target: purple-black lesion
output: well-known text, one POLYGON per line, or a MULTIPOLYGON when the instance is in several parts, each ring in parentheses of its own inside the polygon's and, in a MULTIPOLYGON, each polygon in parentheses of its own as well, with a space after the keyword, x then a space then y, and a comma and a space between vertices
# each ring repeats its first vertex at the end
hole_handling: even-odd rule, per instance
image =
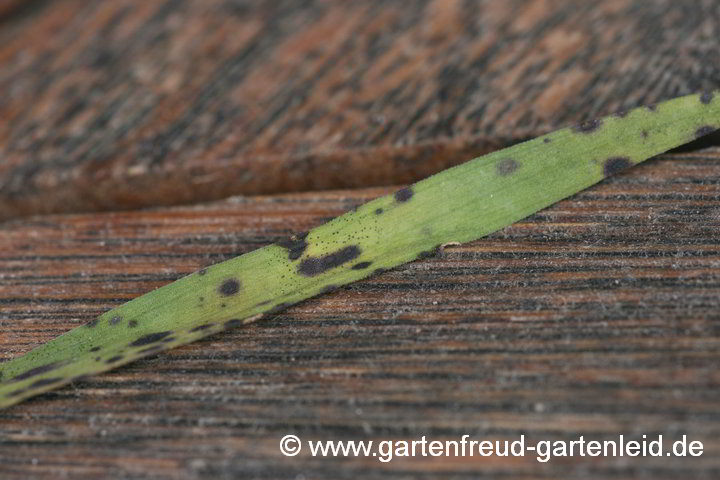
POLYGON ((130 346, 142 346, 151 344, 157 342, 161 341, 173 333, 173 331, 165 331, 161 332, 157 332, 145 335, 135 340, 128 345, 130 346))
POLYGON ((326 255, 315 257, 310 257, 302 261, 298 267, 298 273, 309 277, 318 275, 356 259, 361 253, 360 248, 356 245, 349 245, 326 255))
POLYGON ((604 176, 607 177, 614 175, 632 166, 633 165, 631 161, 628 157, 622 157, 618 156, 609 158, 604 162, 603 167, 604 176))
POLYGON ((218 288, 219 293, 224 296, 230 296, 234 295, 238 293, 240 289, 240 283, 237 279, 233 278, 229 278, 224 281, 218 288))
POLYGON ((409 201, 413 197, 414 193, 411 187, 407 187, 402 189, 395 192, 394 194, 394 198, 397 202, 402 203, 409 201))
POLYGON ((287 239, 278 242, 278 245, 288 250, 288 256, 289 260, 296 260, 301 257, 307 248, 308 244, 306 240, 308 233, 304 231, 303 233, 295 235, 287 239))

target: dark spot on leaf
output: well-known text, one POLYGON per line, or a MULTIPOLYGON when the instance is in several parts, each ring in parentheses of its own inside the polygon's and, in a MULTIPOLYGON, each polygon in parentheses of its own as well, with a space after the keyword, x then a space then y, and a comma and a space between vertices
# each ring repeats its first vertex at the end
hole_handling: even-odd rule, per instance
POLYGON ((266 301, 261 302, 255 305, 255 307, 261 307, 270 304, 271 302, 270 300, 266 300, 266 301))
POLYGON ((710 104, 713 99, 713 93, 711 92, 704 92, 700 97, 700 99, 701 103, 706 104, 710 104))
POLYGON ((288 239, 278 242, 278 245, 288 250, 288 258, 291 260, 295 260, 301 257, 304 252, 308 246, 306 239, 308 232, 303 233, 294 235, 288 239))
POLYGON ((158 332, 149 334, 139 338, 129 344, 129 346, 141 346, 146 345, 157 342, 165 338, 173 333, 173 331, 166 331, 162 332, 158 332))
POLYGON ((50 378, 38 379, 27 387, 28 390, 33 389, 39 388, 45 386, 63 381, 65 377, 52 377, 50 378))
POLYGON ((95 357, 94 359, 97 363, 98 362, 101 360, 101 357, 97 356, 99 357, 95 357))
POLYGON ((128 327, 131 328, 135 328, 138 324, 137 320, 130 320, 128 323, 128 327))
POLYGON ((189 332, 195 332, 205 330, 211 327, 214 324, 209 323, 207 324, 203 324, 195 327, 189 330, 189 332))
POLYGON ((419 260, 429 258, 436 256, 439 249, 439 246, 434 249, 425 251, 419 253, 416 258, 419 260))
POLYGON ((651 112, 656 112, 657 106, 655 104, 651 104, 646 106, 647 110, 649 110, 651 112))
POLYGON ((591 133, 598 129, 602 124, 602 120, 598 119, 592 119, 594 120, 589 120, 581 123, 573 128, 574 131, 580 133, 591 133))
POLYGON ((397 191, 394 193, 394 197, 397 202, 406 202, 411 199, 413 195, 413 191, 412 188, 408 187, 397 191))
POLYGON ((222 308, 226 308, 227 305, 225 303, 221 303, 220 306, 222 308))
POLYGON ((699 138, 709 134, 715 131, 717 127, 715 127, 707 125, 701 127, 696 130, 695 134, 695 138, 699 138))
POLYGON ((198 275, 204 276, 207 272, 207 268, 203 268, 198 271, 198 275))
POLYGON ((89 349, 90 352, 95 352, 100 350, 102 348, 99 346, 95 346, 89 349))
POLYGON ((649 135, 648 131, 644 130, 641 133, 641 134, 643 138, 647 138, 649 135))
POLYGON ((387 269, 383 268, 378 268, 373 271, 373 275, 380 274, 381 274, 387 271, 387 269))
POLYGON ((496 164, 496 171, 498 175, 502 176, 506 176, 512 174, 519 167, 519 163, 513 159, 507 158, 502 160, 496 164))
POLYGON ((112 357, 111 357, 106 360, 105 363, 108 364, 114 363, 123 359, 124 357, 121 355, 117 355, 112 357))
POLYGON ((229 320, 224 323, 224 327, 225 329, 229 329, 237 327, 241 325, 242 321, 238 319, 233 319, 229 320))
POLYGON ((95 327, 98 324, 99 318, 96 318, 87 322, 85 326, 91 328, 95 327))
POLYGON ((365 262, 360 262, 356 264, 351 267, 354 270, 360 270, 368 268, 372 263, 372 262, 367 261, 365 262))
POLYGON ((378 208, 373 212, 377 215, 379 215, 383 213, 384 212, 383 208, 378 208))
POLYGON ((37 375, 42 374, 61 367, 67 364, 67 362, 62 362, 58 361, 47 364, 41 366, 35 367, 13 377, 12 381, 20 381, 37 375))
POLYGON ((622 109, 613 114, 615 117, 622 118, 626 117, 628 113, 628 110, 624 109, 622 109))
POLYGON ((350 245, 332 253, 318 257, 310 257, 301 262, 298 267, 298 273, 307 276, 313 276, 321 274, 331 269, 339 266, 351 261, 359 256, 361 252, 359 247, 355 245, 350 245))
POLYGON ((607 159, 604 163, 604 175, 607 177, 615 174, 633 165, 629 158, 625 157, 612 157, 607 159))
POLYGON ((174 337, 169 337, 162 340, 162 343, 170 343, 176 340, 176 338, 174 337))
POLYGON ((547 138, 544 138, 543 142, 547 144, 547 143, 551 143, 552 140, 551 139, 546 137, 547 138))
POLYGON ((109 323, 111 326, 115 326, 116 325, 122 321, 122 317, 117 315, 110 318, 109 323))
POLYGON ((233 278, 225 280, 218 289, 219 293, 225 296, 230 296, 235 294, 239 292, 240 286, 238 280, 233 278))

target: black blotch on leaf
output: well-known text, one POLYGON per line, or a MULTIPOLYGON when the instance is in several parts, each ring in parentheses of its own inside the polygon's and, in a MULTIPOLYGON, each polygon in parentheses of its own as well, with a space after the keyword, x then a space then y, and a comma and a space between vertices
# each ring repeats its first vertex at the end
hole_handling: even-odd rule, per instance
POLYGON ((695 134, 695 138, 699 138, 709 134, 715 131, 718 128, 711 126, 707 125, 701 127, 696 130, 695 134))
POLYGON ((86 327, 91 328, 95 327, 98 323, 99 322, 99 318, 94 318, 96 319, 91 320, 85 324, 86 327))
POLYGON ((67 362, 54 362, 36 367, 35 367, 13 377, 11 380, 15 382, 30 378, 34 376, 42 374, 58 368, 63 366, 67 364, 67 362))
POLYGON ((301 257, 304 252, 308 246, 308 243, 306 242, 307 232, 302 232, 304 233, 294 235, 288 239, 278 242, 278 245, 288 250, 288 258, 291 260, 295 260, 301 257))
POLYGON ((229 320, 224 323, 224 327, 225 329, 229 329, 237 327, 241 325, 242 321, 238 319, 233 319, 229 320))
POLYGON ((643 130, 641 133, 641 135, 643 138, 647 138, 649 135, 649 134, 647 130, 643 130))
POLYGON ((700 101, 704 104, 708 104, 712 101, 714 96, 712 92, 704 92, 700 97, 700 101))
POLYGON ((100 350, 102 348, 99 346, 95 346, 89 349, 90 352, 95 352, 100 350))
POLYGON ((519 166, 518 162, 511 158, 507 158, 502 160, 496 164, 496 171, 498 175, 503 176, 507 176, 513 173, 519 166))
POLYGON ((225 280, 218 289, 218 292, 222 295, 226 296, 230 296, 235 294, 239 292, 240 287, 240 283, 236 279, 233 278, 225 280))
POLYGON ((397 191, 394 193, 394 197, 397 202, 405 202, 409 201, 412 197, 414 192, 413 192, 412 188, 408 187, 397 191))
POLYGON ((573 127, 573 130, 578 133, 591 133, 598 129, 602 124, 602 119, 592 119, 594 120, 589 120, 581 123, 573 127))
POLYGON ((59 382, 64 380, 64 377, 52 377, 50 378, 38 379, 27 387, 27 390, 39 388, 45 386, 59 382))
POLYGON ((207 323, 209 324, 203 324, 195 327, 189 330, 190 333, 204 330, 210 328, 213 324, 207 323))
POLYGON ((360 248, 355 245, 350 245, 332 253, 318 257, 310 257, 301 262, 298 267, 298 273, 307 276, 315 276, 353 260, 361 254, 360 248))
POLYGON ((139 323, 135 320, 130 320, 128 323, 128 327, 131 328, 135 328, 138 324, 139 323))
POLYGON ((207 268, 203 268, 198 271, 198 275, 204 276, 207 272, 207 268))
POLYGON ((121 355, 117 355, 112 357, 111 357, 106 360, 105 363, 108 364, 114 363, 123 359, 124 357, 121 355))
POLYGON ((367 261, 365 262, 360 262, 356 264, 351 267, 354 270, 360 270, 368 268, 372 263, 372 262, 367 261))
POLYGON ((116 325, 122 321, 122 317, 117 315, 110 318, 109 323, 111 326, 115 326, 116 325))
POLYGON ((129 346, 141 346, 146 345, 160 341, 173 333, 173 331, 165 331, 163 332, 158 332, 149 334, 139 338, 129 344, 129 346))
POLYGON ((658 107, 654 104, 651 104, 646 106, 647 110, 649 110, 651 112, 656 112, 657 108, 658 107))
POLYGON ((435 248, 434 249, 421 252, 417 255, 416 259, 418 260, 435 257, 439 251, 440 247, 439 246, 435 248))
POLYGON ((547 143, 551 143, 552 140, 549 138, 545 138, 544 137, 543 142, 547 144, 547 143))
POLYGON ((604 173, 606 177, 613 175, 633 165, 629 158, 625 157, 611 157, 606 160, 603 167, 604 173))
POLYGON ((383 213, 384 212, 383 208, 378 208, 373 212, 377 215, 379 215, 383 213))

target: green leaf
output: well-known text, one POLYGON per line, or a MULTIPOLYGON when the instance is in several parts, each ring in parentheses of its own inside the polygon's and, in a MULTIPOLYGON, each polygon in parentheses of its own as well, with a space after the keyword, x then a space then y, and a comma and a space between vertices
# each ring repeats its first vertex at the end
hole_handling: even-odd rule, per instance
POLYGON ((485 236, 652 156, 695 139, 720 127, 720 96, 707 93, 678 98, 650 107, 644 107, 562 130, 484 156, 442 172, 385 197, 379 198, 305 233, 202 270, 124 304, 22 356, 1 364, 0 407, 5 407, 87 375, 102 372, 144 357, 272 314, 305 299, 415 259, 449 242, 465 242, 485 236))

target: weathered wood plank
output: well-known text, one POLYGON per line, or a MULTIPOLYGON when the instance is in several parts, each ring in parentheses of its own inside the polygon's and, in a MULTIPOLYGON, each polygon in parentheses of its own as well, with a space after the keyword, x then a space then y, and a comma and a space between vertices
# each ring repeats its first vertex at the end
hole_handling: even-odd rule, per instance
POLYGON ((717 39, 720 35, 720 2, 692 2, 611 0, 600 2, 565 0, 460 1, 432 0, 341 2, 179 0, 94 2, 59 0, 22 8, 22 15, 7 15, 0 32, 0 220, 32 213, 122 209, 220 199, 227 195, 359 187, 406 183, 495 148, 591 117, 624 108, 718 86, 717 39))
MULTIPOLYGON (((720 242, 720 150, 671 154, 632 170, 476 243, 447 249, 441 257, 419 261, 299 305, 270 320, 209 339, 73 385, 0 412, 0 476, 4 478, 246 478, 430 477, 477 478, 479 471, 493 478, 715 478, 720 470, 720 242), (525 433, 529 439, 608 439, 618 434, 688 436, 705 444, 705 455, 695 458, 561 459, 540 466, 533 458, 452 459, 447 457, 399 459, 385 465, 372 458, 284 458, 277 445, 286 432, 313 439, 416 439, 422 435, 452 440, 466 433, 478 439, 512 438, 525 433)), ((203 266, 240 254, 321 222, 388 190, 375 189, 237 199, 212 204, 137 212, 36 217, 0 224, 0 352, 4 359, 19 354, 109 308, 203 266)))

